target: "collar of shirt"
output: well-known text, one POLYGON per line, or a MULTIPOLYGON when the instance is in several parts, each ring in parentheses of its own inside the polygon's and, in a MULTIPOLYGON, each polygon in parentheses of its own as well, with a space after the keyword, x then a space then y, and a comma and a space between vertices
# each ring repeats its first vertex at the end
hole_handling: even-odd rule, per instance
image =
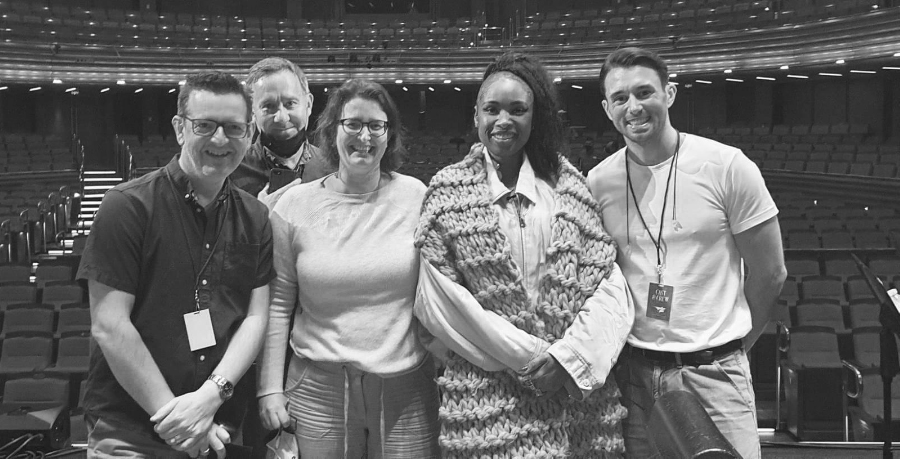
MULTIPOLYGON (((184 197, 185 201, 198 206, 194 189, 187 175, 180 166, 179 162, 180 154, 175 156, 166 167, 169 176, 171 181, 179 195, 184 197)), ((212 201, 208 207, 217 206, 224 202, 230 194, 231 190, 231 179, 227 177, 215 200, 212 201)))
POLYGON ((515 187, 511 189, 506 188, 499 176, 493 160, 485 147, 482 152, 485 156, 486 170, 488 182, 491 191, 492 203, 495 204, 501 199, 516 193, 522 196, 532 203, 538 202, 539 196, 537 188, 537 180, 533 169, 527 156, 523 154, 523 161, 519 173, 515 187))
POLYGON ((298 163, 292 169, 284 164, 284 159, 279 157, 271 152, 272 151, 260 143, 267 159, 271 163, 273 167, 277 167, 285 169, 290 169, 294 172, 298 172, 300 168, 310 161, 312 157, 311 150, 309 147, 309 142, 305 141, 295 155, 299 154, 300 156, 298 163))

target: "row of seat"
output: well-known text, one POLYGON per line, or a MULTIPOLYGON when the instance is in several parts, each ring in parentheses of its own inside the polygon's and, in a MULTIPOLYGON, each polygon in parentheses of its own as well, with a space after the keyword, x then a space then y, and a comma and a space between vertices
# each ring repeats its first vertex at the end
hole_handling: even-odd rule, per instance
MULTIPOLYGON (((784 303, 793 306, 809 302, 818 303, 829 302, 845 306, 856 302, 872 300, 874 296, 863 276, 853 276, 843 279, 837 276, 807 276, 797 280, 788 278, 785 282, 778 300, 784 303)), ((889 275, 883 276, 883 281, 889 285, 900 280, 900 272, 889 275)))
POLYGON ((83 303, 86 299, 84 290, 77 284, 66 282, 58 283, 50 282, 42 288, 29 283, 12 283, 0 285, 0 313, 13 305, 21 304, 38 305, 51 305, 57 311, 61 309, 63 305, 74 303, 83 303))
MULTIPOLYGON (((832 258, 820 261, 817 257, 786 258, 785 262, 788 278, 798 282, 805 278, 819 278, 824 275, 830 278, 839 278, 845 282, 850 278, 854 278, 861 275, 854 261, 849 257, 832 258)), ((900 275, 900 259, 895 256, 881 258, 873 258, 868 261, 868 266, 875 275, 883 279, 890 280, 900 275)))
POLYGON ((62 305, 57 313, 52 305, 32 304, 10 305, 0 316, 0 341, 10 336, 23 335, 52 336, 59 338, 63 336, 75 334, 86 336, 90 331, 91 324, 90 311, 87 303, 68 303, 62 305))
POLYGON ((38 372, 69 377, 70 375, 83 376, 88 372, 90 346, 90 337, 80 334, 75 334, 57 339, 50 336, 43 336, 35 334, 7 337, 0 342, 0 375, 9 377, 11 375, 25 375, 38 372))
MULTIPOLYGON (((77 379, 67 378, 63 375, 50 375, 39 373, 11 377, 3 382, 2 389, 3 407, 9 410, 37 411, 64 407, 63 416, 69 417, 69 425, 70 443, 87 443, 87 432, 84 420, 82 404, 86 385, 77 379)), ((16 412, 0 414, 0 416, 17 416, 16 412)), ((15 422, 7 422, 5 426, 14 426, 15 422)))
MULTIPOLYGON (((70 282, 74 279, 72 267, 68 265, 47 263, 39 263, 34 269, 33 275, 35 283, 38 288, 43 288, 49 282, 59 281, 70 282)), ((0 285, 9 284, 20 284, 32 282, 32 267, 23 265, 7 264, 5 265, 0 265, 0 285)))
POLYGON ((466 27, 472 25, 472 20, 466 16, 454 19, 440 18, 434 20, 413 18, 382 21, 349 19, 337 20, 314 20, 265 17, 252 17, 179 13, 160 13, 150 10, 128 10, 116 8, 70 6, 62 4, 46 6, 34 1, 28 3, 0 1, 0 14, 15 15, 20 18, 28 18, 26 21, 44 23, 49 21, 73 24, 93 25, 105 22, 140 24, 144 23, 212 27, 220 26, 233 27, 290 27, 314 29, 324 27, 334 28, 339 27, 351 28, 356 27, 447 27, 451 26, 466 27))

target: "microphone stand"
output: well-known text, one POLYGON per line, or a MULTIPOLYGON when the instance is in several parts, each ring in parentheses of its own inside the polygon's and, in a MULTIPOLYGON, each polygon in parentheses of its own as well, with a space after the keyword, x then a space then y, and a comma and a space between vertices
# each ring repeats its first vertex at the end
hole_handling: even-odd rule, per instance
POLYGON ((900 371, 900 361, 895 335, 900 335, 900 315, 886 291, 883 285, 871 271, 856 255, 851 253, 853 259, 873 294, 880 305, 879 320, 882 327, 880 333, 880 373, 883 385, 883 427, 884 435, 883 458, 892 459, 892 405, 891 384, 893 379, 900 371))

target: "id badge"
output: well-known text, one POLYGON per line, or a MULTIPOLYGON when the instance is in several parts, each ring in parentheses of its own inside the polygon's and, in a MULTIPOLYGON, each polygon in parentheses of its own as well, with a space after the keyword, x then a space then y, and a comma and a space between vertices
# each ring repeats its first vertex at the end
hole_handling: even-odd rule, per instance
POLYGON ((184 318, 191 351, 195 351, 217 345, 216 344, 209 308, 185 314, 184 318))
POLYGON ((647 307, 647 317, 664 321, 669 323, 673 297, 673 286, 655 283, 650 283, 649 287, 647 307))

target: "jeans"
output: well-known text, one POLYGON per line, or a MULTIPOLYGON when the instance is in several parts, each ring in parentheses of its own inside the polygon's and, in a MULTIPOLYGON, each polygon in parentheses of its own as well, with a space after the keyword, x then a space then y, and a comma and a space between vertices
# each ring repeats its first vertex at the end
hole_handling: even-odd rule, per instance
POLYGON ((440 428, 438 417, 439 402, 433 361, 429 357, 417 367, 402 375, 385 378, 361 371, 349 365, 315 362, 295 355, 289 365, 285 394, 288 399, 289 414, 296 423, 296 434, 302 458, 366 458, 370 459, 405 458, 440 458, 438 439, 440 428))
POLYGON ((747 356, 743 349, 722 357, 708 365, 678 367, 675 363, 666 363, 649 360, 638 354, 622 354, 614 371, 616 380, 622 393, 621 403, 629 410, 624 423, 626 453, 629 458, 659 458, 656 448, 651 445, 647 430, 647 422, 655 401, 668 391, 685 390, 695 395, 725 437, 745 459, 761 458, 754 393, 747 356))

